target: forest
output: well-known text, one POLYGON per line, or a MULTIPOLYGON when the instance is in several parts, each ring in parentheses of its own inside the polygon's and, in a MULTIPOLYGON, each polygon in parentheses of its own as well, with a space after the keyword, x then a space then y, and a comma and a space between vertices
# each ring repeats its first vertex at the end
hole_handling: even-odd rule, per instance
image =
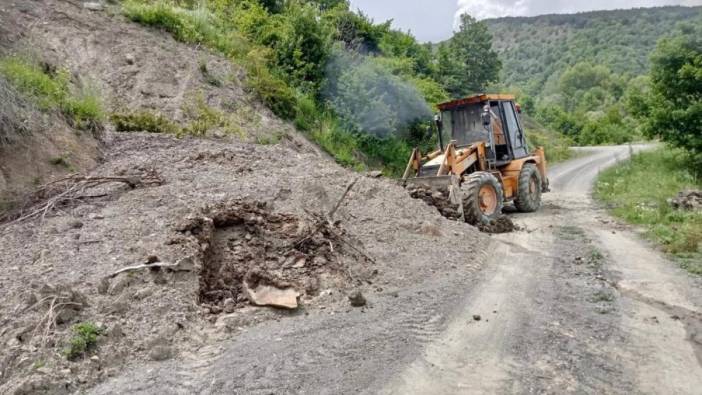
POLYGON ((660 39, 678 33, 680 24, 700 24, 702 7, 659 7, 627 10, 599 11, 565 15, 547 15, 527 18, 511 17, 485 21, 493 37, 493 47, 500 55, 503 66, 500 84, 494 88, 517 92, 526 111, 543 124, 572 138, 574 142, 582 145, 631 142, 646 137, 639 121, 634 115, 639 111, 631 106, 635 97, 648 89, 651 55, 660 39))

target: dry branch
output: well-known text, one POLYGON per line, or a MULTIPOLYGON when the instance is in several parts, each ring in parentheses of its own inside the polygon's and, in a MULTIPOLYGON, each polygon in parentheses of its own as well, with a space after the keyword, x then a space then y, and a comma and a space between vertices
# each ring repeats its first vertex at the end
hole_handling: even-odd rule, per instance
POLYGON ((112 176, 87 176, 75 174, 53 181, 42 186, 29 196, 26 200, 25 207, 13 216, 7 215, 0 218, 0 223, 12 219, 11 223, 18 223, 23 221, 40 217, 42 221, 48 214, 61 208, 75 203, 79 201, 93 198, 104 197, 106 194, 94 195, 87 195, 86 191, 106 184, 117 183, 125 184, 132 189, 142 186, 159 185, 164 182, 155 170, 148 170, 141 176, 130 176, 126 177, 112 176))
POLYGON ((109 278, 113 278, 122 273, 127 272, 136 271, 145 269, 162 268, 172 268, 180 266, 180 262, 174 263, 158 262, 150 263, 131 266, 120 269, 107 276, 109 278))

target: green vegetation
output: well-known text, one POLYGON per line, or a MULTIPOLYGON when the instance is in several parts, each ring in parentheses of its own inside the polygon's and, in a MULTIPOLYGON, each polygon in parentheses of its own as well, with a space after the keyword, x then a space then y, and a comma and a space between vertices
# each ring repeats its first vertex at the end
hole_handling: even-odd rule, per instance
POLYGON ((51 158, 49 160, 50 163, 55 166, 59 166, 63 167, 67 169, 72 169, 73 167, 70 163, 69 159, 68 154, 63 154, 63 155, 51 158))
POLYGON ((572 139, 545 127, 527 114, 522 114, 522 124, 525 129, 530 147, 544 147, 546 155, 547 161, 551 163, 557 163, 569 159, 573 156, 573 152, 569 147, 573 145, 572 139))
POLYGON ((504 18, 486 21, 494 38, 493 43, 504 65, 501 89, 519 91, 526 112, 547 127, 562 133, 581 145, 624 143, 642 139, 645 134, 634 116, 641 109, 630 106, 631 99, 647 87, 647 78, 642 76, 650 69, 649 55, 660 38, 667 36, 678 22, 700 19, 702 7, 662 7, 660 8, 589 12, 570 15, 549 15, 526 18, 504 18))
POLYGON ((694 175, 690 167, 691 155, 682 149, 664 148, 654 151, 635 154, 630 161, 604 171, 599 177, 595 191, 596 196, 611 207, 615 215, 631 223, 644 226, 651 238, 662 245, 666 251, 679 257, 683 265, 692 272, 702 274, 702 212, 685 211, 675 210, 667 203, 667 199, 674 197, 678 192, 686 188, 702 188, 702 180, 694 175))
POLYGON ((116 113, 111 115, 110 118, 117 131, 124 132, 134 132, 143 131, 153 133, 177 134, 180 130, 179 126, 159 114, 143 110, 138 112, 119 114, 116 113))
POLYGON ((218 130, 226 134, 231 134, 243 137, 244 132, 241 126, 242 123, 254 124, 260 122, 256 115, 234 108, 226 114, 207 105, 201 95, 197 95, 182 109, 189 122, 182 127, 159 114, 151 111, 144 110, 128 113, 112 113, 110 118, 117 131, 124 132, 143 132, 172 134, 179 137, 186 136, 204 136, 208 131, 218 130))
POLYGON ((99 130, 104 117, 101 99, 94 89, 87 87, 77 87, 71 83, 70 74, 65 70, 55 70, 47 66, 43 67, 36 63, 20 57, 5 57, 0 60, 0 73, 22 93, 34 101, 43 110, 59 110, 70 124, 80 129, 95 131, 99 130))
POLYGON ((67 348, 63 352, 67 359, 71 360, 75 360, 85 355, 85 354, 96 346, 98 336, 102 334, 103 330, 91 322, 85 322, 83 323, 77 324, 72 327, 73 336, 69 341, 67 348))
POLYGON ((680 26, 677 35, 660 40, 652 56, 652 67, 648 84, 640 88, 630 97, 631 107, 635 109, 635 114, 644 122, 644 130, 650 137, 657 137, 689 152, 698 172, 702 172, 702 25, 685 24, 680 26))
MULTIPOLYGON (((245 0, 207 0, 199 2, 159 0, 128 0, 123 3, 123 13, 133 21, 166 30, 180 41, 207 46, 229 58, 247 72, 246 87, 281 118, 291 120, 342 164, 358 168, 381 167, 390 175, 401 171, 413 146, 430 147, 433 139, 427 131, 434 105, 448 98, 450 92, 457 94, 480 89, 497 78, 500 66, 495 53, 490 50, 490 36, 484 24, 465 18, 461 29, 437 55, 430 45, 419 44, 410 34, 391 29, 390 23, 377 24, 361 13, 352 12, 349 2, 341 0, 293 0, 289 1, 245 0), (452 63, 450 68, 439 69, 440 59, 452 63)), ((169 129, 158 117, 138 116, 121 116, 122 129, 134 129, 132 123, 152 125, 149 130, 169 129)), ((205 66, 200 68, 207 81, 212 80, 205 66)), ((222 119, 206 116, 217 125, 222 119)), ((194 133, 198 134, 203 129, 195 128, 194 133)))

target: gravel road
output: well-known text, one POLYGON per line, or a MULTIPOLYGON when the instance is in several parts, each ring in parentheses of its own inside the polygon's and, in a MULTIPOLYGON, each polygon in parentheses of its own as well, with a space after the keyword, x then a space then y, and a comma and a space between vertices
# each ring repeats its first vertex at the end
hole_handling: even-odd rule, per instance
POLYGON ((544 195, 544 209, 534 214, 510 214, 526 230, 492 237, 488 257, 459 257, 455 272, 439 272, 414 286, 385 292, 370 298, 370 307, 323 314, 299 315, 265 323, 242 332, 237 338, 174 361, 150 364, 133 370, 94 389, 93 393, 278 393, 384 393, 389 394, 486 393, 699 393, 702 386, 702 291, 700 280, 692 278, 641 239, 635 232, 613 220, 588 197, 593 180, 599 170, 630 155, 630 147, 586 148, 583 156, 550 169, 552 193, 544 195), (464 269, 459 260, 488 259, 479 273, 464 269))

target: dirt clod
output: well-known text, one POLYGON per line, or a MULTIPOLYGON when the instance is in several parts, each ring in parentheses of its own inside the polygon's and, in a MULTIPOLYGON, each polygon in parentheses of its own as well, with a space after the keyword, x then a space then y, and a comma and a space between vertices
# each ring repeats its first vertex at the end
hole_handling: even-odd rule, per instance
POLYGON ((445 217, 452 220, 457 220, 461 218, 461 214, 459 212, 459 206, 455 204, 452 204, 449 198, 449 192, 447 187, 440 190, 435 190, 422 186, 412 186, 407 189, 411 197, 423 201, 427 204, 434 207, 445 217))
POLYGON ((367 300, 366 299, 360 290, 354 290, 354 291, 350 293, 348 297, 351 305, 354 307, 362 307, 366 305, 367 304, 367 300))
POLYGON ((478 227, 482 232, 494 234, 503 233, 507 233, 515 231, 517 228, 510 218, 506 216, 502 216, 497 219, 485 224, 479 224, 478 227))

